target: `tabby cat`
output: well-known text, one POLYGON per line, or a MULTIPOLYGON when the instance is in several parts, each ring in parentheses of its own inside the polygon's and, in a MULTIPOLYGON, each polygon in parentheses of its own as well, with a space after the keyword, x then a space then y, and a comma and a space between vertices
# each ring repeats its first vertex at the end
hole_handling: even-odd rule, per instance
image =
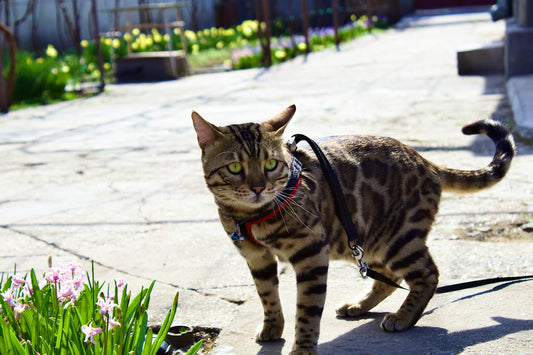
MULTIPOLYGON (((293 153, 281 135, 297 109, 292 105, 273 118, 260 124, 250 123, 218 127, 206 121, 197 112, 192 112, 193 123, 202 152, 203 168, 208 189, 213 193, 223 227, 247 262, 264 309, 264 321, 256 337, 257 342, 281 338, 284 322, 278 291, 277 261, 288 261, 295 270, 297 285, 297 308, 294 345, 291 354, 316 354, 320 320, 326 295, 328 264, 329 258, 353 261, 345 232, 336 216, 331 192, 313 152, 303 144, 293 153)), ((396 282, 405 281, 411 291, 397 312, 386 315, 381 323, 381 329, 390 332, 404 331, 414 326, 434 293, 438 282, 438 270, 424 243, 436 215, 442 190, 465 192, 486 188, 501 180, 509 168, 514 152, 513 138, 506 128, 493 120, 482 120, 463 127, 464 134, 486 134, 496 143, 496 152, 492 161, 486 168, 472 171, 456 170, 438 166, 425 159, 414 150, 392 138, 369 136, 347 136, 326 138, 319 143, 338 176, 359 237, 359 243, 365 251, 364 261, 372 268, 396 282)), ((371 290, 360 302, 348 302, 336 308, 337 315, 343 317, 357 317, 370 310, 393 292, 396 288, 375 280, 371 290)))

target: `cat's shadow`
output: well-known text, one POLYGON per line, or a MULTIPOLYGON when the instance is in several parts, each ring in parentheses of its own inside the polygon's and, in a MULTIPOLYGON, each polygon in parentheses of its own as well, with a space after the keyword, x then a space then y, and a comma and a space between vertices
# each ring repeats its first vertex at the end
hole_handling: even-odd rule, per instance
POLYGON ((258 353, 256 354, 261 355, 274 355, 281 354, 284 347, 286 343, 285 339, 282 338, 277 340, 269 342, 261 343, 262 342, 257 343, 262 346, 258 353))
POLYGON ((328 342, 319 344, 318 350, 320 354, 333 354, 337 355, 359 353, 373 354, 384 353, 392 354, 399 353, 405 354, 426 353, 438 353, 457 354, 461 353, 467 348, 474 345, 489 342, 516 333, 533 329, 533 320, 528 320, 507 318, 503 317, 491 317, 497 324, 480 328, 451 332, 444 328, 421 326, 416 326, 407 332, 397 333, 388 333, 381 330, 379 325, 385 313, 369 313, 360 318, 341 318, 346 321, 370 319, 372 320, 328 342))
MULTIPOLYGON (((492 341, 523 331, 533 330, 533 320, 514 319, 503 317, 491 317, 496 324, 480 328, 451 332, 444 328, 423 326, 416 326, 407 332, 397 333, 388 333, 381 330, 379 325, 386 313, 370 312, 360 317, 352 318, 337 318, 341 321, 354 322, 369 321, 328 342, 319 344, 318 351, 320 355, 367 354, 400 354, 433 353, 459 354, 471 346, 492 341)), ((266 343, 257 354, 268 355, 281 354, 287 344, 284 338, 276 341, 266 343)))

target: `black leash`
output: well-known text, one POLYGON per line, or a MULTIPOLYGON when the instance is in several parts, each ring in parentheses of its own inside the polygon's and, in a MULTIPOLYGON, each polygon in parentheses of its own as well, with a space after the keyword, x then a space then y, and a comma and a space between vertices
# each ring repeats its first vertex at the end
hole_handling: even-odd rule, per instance
MULTIPOLYGON (((334 198, 335 204, 336 214, 346 232, 348 241, 348 246, 352 251, 352 255, 357 261, 359 265, 359 270, 363 278, 369 277, 373 279, 401 289, 408 290, 382 274, 369 268, 362 260, 364 255, 364 251, 357 241, 359 236, 353 223, 351 215, 346 204, 343 191, 336 174, 322 150, 315 141, 304 135, 300 134, 295 134, 289 142, 290 151, 295 153, 297 143, 303 140, 308 143, 317 157, 323 172, 327 180, 334 198)), ((524 275, 526 276, 503 277, 499 277, 467 282, 446 286, 438 287, 435 293, 440 294, 496 283, 532 279, 533 275, 524 275)))
POLYGON ((525 276, 503 277, 498 277, 467 282, 450 285, 438 287, 435 293, 440 294, 447 293, 464 289, 477 287, 490 284, 505 282, 517 281, 524 280, 533 279, 533 275, 523 275, 525 276))

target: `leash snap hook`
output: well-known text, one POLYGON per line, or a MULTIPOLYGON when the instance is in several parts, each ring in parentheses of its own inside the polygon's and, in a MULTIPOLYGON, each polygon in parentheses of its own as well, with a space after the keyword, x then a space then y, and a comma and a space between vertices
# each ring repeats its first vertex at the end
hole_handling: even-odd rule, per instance
POLYGON ((296 152, 297 148, 296 135, 293 135, 287 142, 289 148, 289 152, 290 150, 291 154, 294 154, 296 152))
POLYGON ((363 248, 359 245, 353 245, 355 246, 350 245, 350 247, 352 251, 352 256, 357 262, 359 267, 359 271, 362 277, 366 279, 368 271, 368 267, 367 263, 363 262, 364 252, 363 248))

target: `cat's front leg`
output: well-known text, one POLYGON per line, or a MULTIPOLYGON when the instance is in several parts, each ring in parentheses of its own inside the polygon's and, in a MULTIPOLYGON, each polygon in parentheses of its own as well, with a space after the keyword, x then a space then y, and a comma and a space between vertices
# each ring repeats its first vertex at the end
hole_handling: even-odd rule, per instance
POLYGON ((293 266, 296 273, 297 289, 297 303, 295 329, 295 340, 290 355, 303 355, 316 354, 318 341, 320 330, 320 322, 326 297, 328 264, 328 244, 324 237, 324 240, 318 240, 299 249, 289 260, 293 266))
POLYGON ((278 285, 279 283, 277 271, 277 260, 270 252, 266 251, 259 256, 251 257, 246 258, 252 276, 263 307, 264 315, 263 325, 258 331, 256 335, 256 342, 269 341, 281 338, 284 326, 284 319, 280 302, 278 285))

